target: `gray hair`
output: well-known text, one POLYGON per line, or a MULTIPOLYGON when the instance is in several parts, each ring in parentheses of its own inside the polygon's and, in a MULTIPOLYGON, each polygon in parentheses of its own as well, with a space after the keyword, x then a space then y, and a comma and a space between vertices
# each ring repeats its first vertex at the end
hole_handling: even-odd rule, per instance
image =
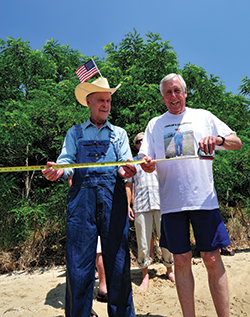
POLYGON ((172 73, 170 74, 169 74, 162 79, 160 83, 159 90, 160 88, 161 95, 163 95, 163 93, 162 88, 164 83, 171 79, 175 77, 178 77, 181 83, 182 89, 183 87, 183 92, 185 92, 186 86, 186 84, 183 78, 180 74, 172 73))
POLYGON ((135 137, 133 141, 134 145, 135 145, 136 140, 139 135, 143 135, 143 137, 145 133, 143 132, 139 132, 141 133, 138 133, 135 137))

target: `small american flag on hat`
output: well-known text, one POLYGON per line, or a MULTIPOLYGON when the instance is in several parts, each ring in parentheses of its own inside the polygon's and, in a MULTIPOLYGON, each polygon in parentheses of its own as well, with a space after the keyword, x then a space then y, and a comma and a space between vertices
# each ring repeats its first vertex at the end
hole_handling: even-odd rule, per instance
POLYGON ((75 71, 81 83, 85 82, 87 80, 92 77, 97 73, 99 72, 99 70, 96 65, 93 59, 91 59, 86 63, 84 64, 75 71))

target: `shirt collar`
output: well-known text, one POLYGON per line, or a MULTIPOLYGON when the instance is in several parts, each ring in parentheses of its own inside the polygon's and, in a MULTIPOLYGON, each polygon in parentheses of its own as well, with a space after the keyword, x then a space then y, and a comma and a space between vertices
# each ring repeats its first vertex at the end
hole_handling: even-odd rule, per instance
MULTIPOLYGON (((89 117, 88 120, 83 124, 83 128, 85 131, 88 127, 92 126, 95 127, 95 126, 91 121, 89 117)), ((101 129, 105 128, 109 128, 112 132, 113 131, 113 127, 111 125, 108 121, 107 119, 106 121, 102 127, 101 129)))

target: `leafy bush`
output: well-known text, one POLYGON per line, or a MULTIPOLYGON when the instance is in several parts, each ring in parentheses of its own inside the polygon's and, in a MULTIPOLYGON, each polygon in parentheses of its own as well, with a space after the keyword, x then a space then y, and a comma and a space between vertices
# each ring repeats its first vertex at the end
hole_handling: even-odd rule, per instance
MULTIPOLYGON (((250 101, 242 95, 249 95, 249 79, 245 77, 240 88, 242 93, 237 96, 225 91, 225 87, 218 77, 212 75, 208 76, 203 68, 188 64, 180 70, 177 59, 177 55, 167 41, 162 41, 159 34, 148 33, 145 40, 135 31, 126 35, 118 45, 111 43, 103 48, 108 56, 101 61, 93 56, 103 76, 108 78, 111 87, 115 87, 118 83, 122 83, 121 87, 112 97, 112 106, 109 121, 114 124, 125 128, 128 133, 131 144, 134 137, 138 132, 144 131, 149 120, 165 112, 166 108, 162 101, 158 87, 161 79, 170 72, 181 73, 186 81, 188 90, 187 106, 195 108, 203 108, 209 110, 230 126, 241 138, 244 145, 241 151, 217 152, 214 164, 215 185, 225 221, 237 217, 246 228, 250 212, 249 197, 250 182, 249 175, 250 113, 249 109, 250 101), (242 211, 243 217, 239 214, 233 216, 228 212, 228 208, 242 211)), ((0 39, 0 125, 1 143, 0 166, 45 165, 47 161, 55 161, 60 152, 66 132, 72 125, 86 121, 90 113, 88 108, 80 105, 75 98, 74 91, 79 81, 75 73, 76 69, 91 58, 53 40, 47 41, 40 51, 30 49, 29 42, 18 39, 9 38, 6 42, 0 39)), ((50 263, 46 260, 52 254, 63 256, 66 219, 66 199, 68 184, 48 182, 39 171, 29 172, 7 173, 0 174, 0 251, 14 250, 13 254, 20 268, 31 265, 45 265, 50 263)), ((11 262, 9 256, 4 256, 9 264, 11 262)))

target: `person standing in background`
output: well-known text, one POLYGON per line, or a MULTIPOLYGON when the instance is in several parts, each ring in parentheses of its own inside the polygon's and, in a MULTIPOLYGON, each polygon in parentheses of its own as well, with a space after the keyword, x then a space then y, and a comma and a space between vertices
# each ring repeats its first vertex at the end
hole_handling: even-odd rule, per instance
MULTIPOLYGON (((128 200, 129 219, 135 221, 136 234, 138 249, 138 257, 137 264, 142 270, 143 279, 140 287, 141 290, 146 291, 149 286, 149 280, 148 267, 151 263, 150 253, 152 237, 153 223, 154 221, 155 223, 157 235, 160 239, 160 230, 161 216, 160 205, 159 188, 158 177, 156 171, 150 174, 143 171, 139 164, 136 166, 137 172, 135 176, 126 180, 126 189, 128 200), (134 197, 133 202, 133 209, 132 206, 132 197, 134 197)), ((167 269, 167 275, 170 281, 175 282, 174 273, 172 269, 173 263, 173 256, 166 248, 162 248, 162 261, 167 269)), ((145 134, 142 132, 137 135, 134 140, 134 144, 137 150, 139 151, 145 134)), ((136 156, 133 160, 140 160, 140 156, 136 156)))

